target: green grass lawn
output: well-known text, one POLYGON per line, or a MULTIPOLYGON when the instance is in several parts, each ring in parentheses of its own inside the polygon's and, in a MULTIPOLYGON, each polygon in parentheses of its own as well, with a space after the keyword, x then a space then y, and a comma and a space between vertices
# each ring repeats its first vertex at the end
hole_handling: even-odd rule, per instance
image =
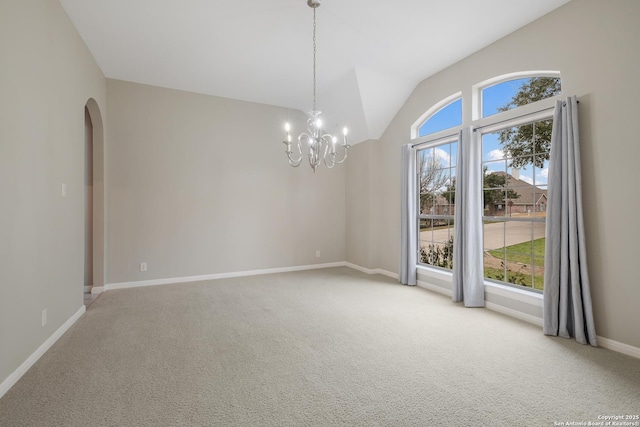
MULTIPOLYGON (((533 255, 535 258, 535 267, 544 267, 545 238, 541 238, 533 241, 533 246, 531 241, 509 246, 495 250, 489 251, 492 256, 502 261, 506 257, 507 261, 530 265, 532 264, 532 257, 531 253, 533 248, 533 255)), ((533 276, 512 271, 506 271, 509 277, 505 281, 504 274, 504 270, 485 266, 484 271, 485 277, 501 281, 504 281, 528 287, 532 287, 539 290, 543 289, 544 276, 533 276)))
MULTIPOLYGON (((532 263, 531 254, 532 246, 530 241, 518 244, 509 246, 495 250, 489 251, 491 255, 499 259, 503 259, 504 255, 503 254, 506 248, 506 257, 507 261, 516 262, 529 265, 532 263)), ((545 238, 541 238, 533 241, 533 255, 535 258, 535 267, 544 267, 545 238)))

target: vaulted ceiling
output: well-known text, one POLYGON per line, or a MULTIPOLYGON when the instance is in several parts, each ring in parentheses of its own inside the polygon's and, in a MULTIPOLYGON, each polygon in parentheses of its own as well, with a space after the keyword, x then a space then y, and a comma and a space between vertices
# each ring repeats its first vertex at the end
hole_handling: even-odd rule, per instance
MULTIPOLYGON (((140 83, 309 111, 312 107, 312 11, 303 0, 60 0, 106 77, 140 83)), ((349 125, 353 142, 379 138, 401 106, 419 82, 569 1, 565 0, 323 0, 317 11, 317 54, 318 108, 324 112, 325 122, 331 126, 349 125)))

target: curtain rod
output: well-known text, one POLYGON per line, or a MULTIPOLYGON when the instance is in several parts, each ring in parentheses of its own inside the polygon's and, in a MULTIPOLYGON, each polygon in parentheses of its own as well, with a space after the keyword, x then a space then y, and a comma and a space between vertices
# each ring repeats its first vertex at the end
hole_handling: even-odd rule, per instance
POLYGON ((460 131, 456 131, 452 133, 438 138, 432 139, 422 142, 416 143, 411 145, 411 149, 421 145, 429 144, 443 140, 451 138, 458 135, 460 131))
MULTIPOLYGON (((540 114, 542 112, 555 109, 555 106, 551 106, 553 107, 548 107, 543 109, 513 117, 511 118, 488 124, 482 126, 474 127, 473 130, 474 132, 480 129, 482 129, 486 127, 498 125, 498 124, 511 121, 532 115, 540 114)), ((563 106, 566 106, 566 101, 563 101, 563 106)), ((579 100, 577 100, 577 103, 579 103, 579 100)))
POLYGON ((536 115, 546 111, 555 109, 555 106, 551 107, 547 107, 547 108, 528 113, 506 119, 481 126, 475 127, 473 129, 474 133, 475 132, 482 129, 486 127, 493 126, 503 123, 512 121, 529 116, 536 115))

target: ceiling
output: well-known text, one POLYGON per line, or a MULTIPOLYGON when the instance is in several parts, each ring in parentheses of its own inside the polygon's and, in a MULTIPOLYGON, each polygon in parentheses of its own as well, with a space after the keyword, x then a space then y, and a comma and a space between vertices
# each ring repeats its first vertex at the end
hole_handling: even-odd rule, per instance
MULTIPOLYGON (((312 10, 301 0, 60 0, 106 77, 169 88, 309 111, 312 107, 312 10)), ((317 11, 317 88, 318 109, 323 111, 327 125, 349 125, 352 142, 379 138, 401 106, 419 82, 569 1, 565 0, 396 0, 392 1, 338 0, 323 0, 317 11)))

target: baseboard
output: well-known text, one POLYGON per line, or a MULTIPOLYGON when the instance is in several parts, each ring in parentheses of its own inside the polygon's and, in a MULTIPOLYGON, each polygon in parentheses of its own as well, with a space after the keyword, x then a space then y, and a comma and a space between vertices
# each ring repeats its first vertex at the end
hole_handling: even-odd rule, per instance
POLYGON ((18 381, 63 334, 85 313, 86 308, 83 304, 74 315, 73 315, 62 325, 33 353, 11 374, 0 384, 0 398, 14 385, 18 382, 18 381))
POLYGON ((91 285, 87 286, 85 284, 84 289, 84 293, 91 293, 92 287, 91 285))
POLYGON ((93 286, 91 289, 91 293, 92 295, 97 294, 99 294, 105 291, 105 287, 103 286, 93 286))
POLYGON ((398 279, 398 274, 382 269, 369 269, 349 262, 345 262, 344 265, 350 268, 363 272, 367 274, 380 274, 391 278, 398 279))
POLYGON ((211 280, 240 277, 277 273, 301 271, 345 266, 346 262, 329 263, 279 268, 245 271, 184 277, 139 281, 125 282, 106 284, 103 291, 111 290, 171 284, 211 280))
POLYGON ((453 292, 449 289, 438 286, 422 281, 418 280, 417 283, 418 286, 434 292, 442 294, 451 297, 453 292))
POLYGON ((597 340, 598 346, 614 351, 628 355, 638 359, 640 359, 640 348, 636 347, 603 337, 597 336, 597 340))
MULTIPOLYGON (((540 326, 542 326, 542 319, 522 312, 505 307, 501 305, 485 301, 485 308, 494 311, 540 326)), ((451 297, 452 295, 452 290, 438 286, 422 281, 418 281, 418 286, 422 287, 428 290, 451 297)))
POLYGON ((485 306, 487 309, 507 315, 541 327, 543 326, 543 319, 535 316, 505 307, 501 305, 485 301, 485 306))

